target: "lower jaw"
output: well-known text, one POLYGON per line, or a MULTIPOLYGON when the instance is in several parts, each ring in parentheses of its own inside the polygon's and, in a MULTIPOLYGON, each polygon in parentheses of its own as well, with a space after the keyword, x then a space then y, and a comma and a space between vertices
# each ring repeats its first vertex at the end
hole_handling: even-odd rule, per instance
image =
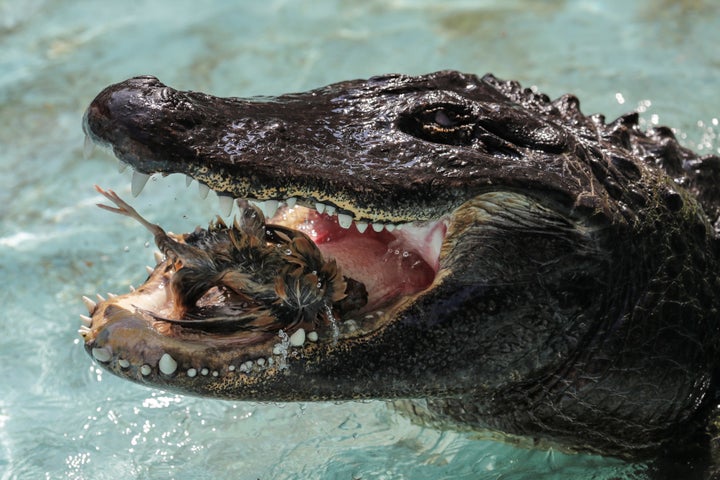
MULTIPOLYGON (((374 232, 359 232, 356 228, 344 229, 326 215, 306 212, 301 224, 287 225, 301 230, 310 225, 317 227, 311 235, 324 256, 337 259, 346 275, 366 284, 369 293, 368 304, 362 309, 317 330, 303 327, 293 331, 283 331, 224 335, 196 332, 156 319, 144 310, 160 309, 173 299, 152 300, 148 309, 137 298, 142 295, 151 297, 170 283, 163 273, 163 264, 158 265, 146 284, 135 292, 103 301, 92 308, 91 328, 84 332, 86 350, 103 366, 117 375, 137 382, 168 386, 182 379, 198 383, 227 380, 251 382, 255 378, 274 374, 285 369, 294 360, 309 356, 318 350, 348 338, 366 335, 382 327, 401 305, 432 284, 437 271, 438 260, 432 256, 444 237, 446 226, 441 222, 407 228, 406 233, 374 232)), ((281 211, 269 223, 287 223, 286 213, 281 211)))

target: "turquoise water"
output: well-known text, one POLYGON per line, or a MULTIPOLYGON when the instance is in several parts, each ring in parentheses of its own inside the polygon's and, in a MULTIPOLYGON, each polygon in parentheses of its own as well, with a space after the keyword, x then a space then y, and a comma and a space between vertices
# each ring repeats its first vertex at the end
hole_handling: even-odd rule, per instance
MULTIPOLYGON (((475 439, 470 435, 419 428, 387 408, 382 402, 284 405, 221 402, 154 391, 116 379, 95 367, 78 343, 80 295, 124 291, 144 278, 144 265, 152 262, 151 238, 141 227, 95 208, 94 182, 129 196, 129 174, 119 175, 112 159, 101 151, 83 160, 80 122, 84 107, 103 86, 139 74, 152 74, 176 88, 208 91, 218 95, 254 95, 303 90, 336 81, 388 72, 421 73, 448 68, 515 79, 555 96, 570 91, 580 96, 585 113, 601 111, 611 117, 638 107, 648 125, 659 122, 676 127, 685 144, 706 151, 719 151, 720 8, 716 1, 424 1, 398 0, 352 1, 174 2, 0 1, 0 339, 0 479, 325 479, 513 479, 642 478, 642 468, 596 457, 523 450, 475 439)), ((146 216, 173 231, 186 231, 212 218, 217 204, 187 196, 183 180, 171 177, 151 182, 133 204, 146 216)))

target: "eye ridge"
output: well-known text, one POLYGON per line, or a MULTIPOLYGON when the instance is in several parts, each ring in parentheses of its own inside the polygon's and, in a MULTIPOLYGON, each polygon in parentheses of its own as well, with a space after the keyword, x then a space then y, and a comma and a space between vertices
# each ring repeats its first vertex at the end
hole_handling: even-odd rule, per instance
POLYGON ((476 117, 466 106, 451 104, 433 104, 400 115, 397 123, 399 130, 422 139, 432 142, 453 145, 467 145, 471 143, 475 130, 478 126, 476 117))

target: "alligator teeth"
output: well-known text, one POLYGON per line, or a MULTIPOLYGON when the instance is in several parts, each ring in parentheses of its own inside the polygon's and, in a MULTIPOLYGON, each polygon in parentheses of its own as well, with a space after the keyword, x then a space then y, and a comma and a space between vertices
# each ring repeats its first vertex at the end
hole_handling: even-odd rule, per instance
POLYGON ((289 208, 293 208, 296 205, 297 199, 296 197, 290 197, 285 200, 285 201, 287 205, 289 208))
POLYGON ((368 226, 368 223, 366 222, 356 222, 355 224, 357 229, 360 233, 364 233, 366 230, 368 226))
POLYGON ((289 338, 290 345, 295 347, 299 347, 303 346, 305 342, 306 336, 305 330, 302 328, 297 329, 289 338))
POLYGON ((164 260, 164 256, 161 252, 156 250, 153 254, 154 255, 154 259, 156 262, 156 264, 159 264, 163 262, 164 260))
POLYGON ((198 190, 200 195, 203 199, 207 198, 210 189, 209 188, 206 184, 199 182, 198 183, 198 190))
POLYGON ((260 209, 266 219, 271 219, 275 214, 279 206, 279 200, 269 200, 265 201, 253 200, 247 200, 251 203, 260 209))
POLYGON ((276 213, 279 206, 279 200, 268 200, 264 202, 264 207, 263 212, 266 219, 272 218, 276 213))
POLYGON ((233 206, 234 202, 233 198, 229 196, 221 194, 217 194, 219 205, 220 212, 222 216, 227 217, 232 213, 233 206))
POLYGON ((177 363, 169 353, 164 353, 160 359, 158 365, 159 369, 162 373, 166 375, 170 375, 174 373, 177 369, 177 363))
POLYGON ((117 167, 118 173, 124 173, 128 167, 128 164, 122 161, 123 160, 118 160, 118 164, 117 167))
POLYGON ((439 228, 433 231, 432 237, 430 243, 430 258, 436 259, 440 257, 441 250, 444 237, 443 233, 439 228))
POLYGON ((90 316, 84 315, 81 314, 80 317, 83 327, 85 327, 87 328, 91 326, 92 322, 92 320, 90 316))
POLYGON ((315 204, 315 208, 317 211, 317 212, 321 214, 324 213, 326 205, 322 203, 316 202, 315 204))
POLYGON ((345 229, 351 228, 350 227, 352 223, 352 218, 351 216, 347 214, 339 213, 338 216, 338 222, 341 227, 345 229))
POLYGON ((325 213, 330 216, 335 215, 336 211, 336 207, 335 207, 331 205, 326 205, 325 209, 325 213))
POLYGON ((391 232, 397 227, 393 224, 387 224, 386 223, 385 228, 388 232, 391 232))
POLYGON ((105 300, 105 298, 101 295, 98 293, 96 293, 96 296, 100 302, 104 302, 105 300))
POLYGON ((82 298, 83 302, 88 310, 89 314, 93 314, 97 306, 96 302, 95 302, 87 296, 83 296, 82 298))
POLYGON ((94 142, 92 140, 89 135, 86 134, 84 139, 83 150, 83 159, 87 160, 92 154, 94 152, 95 146, 94 142))
POLYGON ((143 172, 133 171, 131 183, 131 192, 133 197, 137 197, 141 193, 147 182, 150 177, 150 175, 142 173, 143 172))
POLYGON ((188 175, 187 174, 185 179, 186 181, 186 187, 188 187, 192 184, 193 178, 190 176, 188 175))
POLYGON ((378 223, 373 223, 371 224, 373 231, 378 232, 382 231, 384 227, 384 224, 378 223))
POLYGON ((92 348, 91 352, 93 357, 98 361, 103 362, 108 362, 112 357, 111 352, 107 348, 103 347, 98 348, 92 348))

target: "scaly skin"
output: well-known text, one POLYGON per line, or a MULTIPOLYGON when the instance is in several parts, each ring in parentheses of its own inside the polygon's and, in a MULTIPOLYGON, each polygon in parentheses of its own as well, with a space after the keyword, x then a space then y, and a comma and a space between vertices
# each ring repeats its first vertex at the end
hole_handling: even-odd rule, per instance
MULTIPOLYGON (((294 351, 282 366, 248 374, 227 368, 267 353, 269 347, 238 338, 180 331, 147 320, 126 301, 111 299, 91 308, 92 325, 85 335, 87 349, 108 348, 95 357, 112 372, 135 381, 203 396, 278 401, 370 398, 409 399, 403 405, 433 424, 485 429, 536 438, 570 449, 642 459, 685 446, 701 449, 717 385, 719 325, 718 234, 720 207, 720 158, 701 157, 679 145, 667 127, 641 132, 635 112, 606 125, 603 116, 583 116, 576 98, 568 94, 554 101, 509 82, 448 71, 417 77, 393 75, 339 83, 305 93, 251 99, 225 98, 174 90, 152 77, 137 77, 106 88, 88 107, 83 128, 95 142, 110 146, 117 157, 142 173, 185 173, 224 196, 280 201, 295 196, 299 205, 328 204, 357 222, 381 224, 415 222, 443 232, 433 280, 425 287, 400 296, 374 314, 378 318, 356 331, 348 327, 349 312, 337 318, 341 332, 333 337, 326 317, 324 339, 294 351), (169 375, 156 370, 160 357, 167 352, 181 365, 169 375), (186 369, 205 366, 219 375, 186 375, 186 369), (118 365, 118 352, 132 358, 130 368, 118 365), (151 373, 139 373, 139 364, 148 364, 151 373), (128 346, 141 340, 143 351, 128 346)), ((166 265, 161 263, 144 288, 151 292, 166 265)))

